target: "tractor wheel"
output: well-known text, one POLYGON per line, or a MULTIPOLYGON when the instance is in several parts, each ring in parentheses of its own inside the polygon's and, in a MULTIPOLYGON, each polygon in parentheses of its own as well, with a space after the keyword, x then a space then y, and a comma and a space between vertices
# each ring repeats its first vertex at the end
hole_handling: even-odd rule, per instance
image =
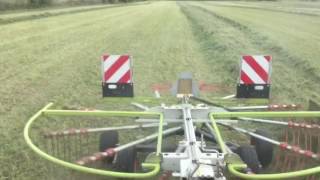
MULTIPOLYGON (((119 141, 118 134, 118 132, 116 131, 106 131, 108 132, 104 132, 100 135, 99 144, 99 150, 100 152, 104 152, 106 150, 110 148, 112 148, 116 147, 119 141)), ((111 158, 107 158, 105 162, 107 163, 111 163, 112 162, 114 158, 110 157, 111 158)))
POLYGON ((134 172, 136 168, 136 152, 135 148, 128 148, 130 149, 126 149, 119 152, 117 154, 114 166, 115 170, 119 171, 120 172, 134 172))
MULTIPOLYGON (((258 156, 258 158, 262 166, 265 168, 271 164, 273 157, 273 152, 274 146, 270 143, 259 139, 254 137, 251 137, 251 145, 254 145, 258 156)), ((271 134, 266 131, 262 130, 256 130, 255 133, 262 136, 270 138, 271 136, 271 134)))
POLYGON ((249 167, 251 171, 258 174, 260 171, 261 170, 260 165, 256 151, 252 146, 248 145, 243 145, 238 148, 236 152, 241 158, 246 165, 247 163, 248 169, 249 167))

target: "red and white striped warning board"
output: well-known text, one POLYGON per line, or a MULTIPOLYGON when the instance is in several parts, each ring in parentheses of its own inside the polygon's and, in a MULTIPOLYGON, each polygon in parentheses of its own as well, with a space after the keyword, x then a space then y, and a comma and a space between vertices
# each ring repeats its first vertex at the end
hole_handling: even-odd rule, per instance
POLYGON ((242 56, 241 63, 240 84, 250 85, 251 84, 270 84, 271 68, 271 63, 272 57, 270 56, 256 55, 250 56, 252 55, 245 55, 247 56, 242 56))
POLYGON ((108 83, 132 83, 132 78, 131 61, 131 57, 128 55, 103 55, 102 58, 102 66, 103 82, 108 83))

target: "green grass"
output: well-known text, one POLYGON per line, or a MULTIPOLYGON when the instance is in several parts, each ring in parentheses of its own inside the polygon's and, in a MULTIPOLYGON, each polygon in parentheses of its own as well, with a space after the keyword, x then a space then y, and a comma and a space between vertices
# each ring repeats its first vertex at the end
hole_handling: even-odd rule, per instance
POLYGON ((150 2, 134 2, 136 3, 124 4, 119 4, 91 5, 83 6, 67 7, 45 8, 29 9, 28 11, 24 10, 17 10, 1 12, 0 10, 0 24, 7 24, 22 21, 38 19, 53 16, 63 15, 67 14, 83 12, 109 8, 123 6, 131 6, 149 3, 150 2))
POLYGON ((260 9, 277 12, 283 12, 297 14, 303 15, 318 16, 320 15, 320 1, 314 1, 312 2, 288 0, 283 0, 285 1, 211 1, 210 3, 214 4, 218 6, 240 7, 248 9, 260 9))
POLYGON ((111 53, 115 54, 128 53, 134 57, 134 72, 135 90, 137 96, 152 96, 151 85, 155 83, 173 81, 180 71, 192 71, 197 78, 212 80, 211 69, 202 55, 192 33, 187 20, 184 15, 180 13, 179 9, 174 2, 103 9, 94 11, 20 22, 1 26, 0 36, 1 40, 0 46, 1 62, 1 93, 0 118, 2 123, 1 128, 1 142, 3 142, 1 150, 1 177, 7 177, 13 179, 33 178, 29 171, 35 172, 40 167, 29 160, 35 158, 23 142, 22 135, 22 129, 27 119, 35 112, 49 101, 53 101, 60 105, 67 104, 89 107, 98 107, 110 110, 108 100, 101 99, 100 84, 100 56, 104 53, 111 53))
MULTIPOLYGON (((135 92, 138 97, 151 97, 153 93, 151 87, 154 83, 174 81, 179 73, 183 71, 189 71, 193 73, 196 79, 205 80, 209 83, 223 83, 231 88, 237 81, 239 58, 241 54, 270 54, 274 56, 273 73, 272 80, 274 84, 273 97, 273 102, 305 102, 309 98, 320 99, 316 91, 320 88, 319 81, 320 63, 316 60, 319 56, 319 17, 300 14, 269 11, 261 9, 217 6, 213 3, 204 3, 182 2, 178 5, 174 2, 155 2, 130 6, 126 6, 98 9, 82 12, 65 13, 58 16, 51 15, 43 18, 30 18, 8 24, 0 24, 0 79, 1 83, 0 94, 0 143, 0 179, 42 179, 47 176, 55 179, 54 173, 59 174, 59 171, 51 172, 43 165, 47 165, 29 150, 23 141, 22 134, 23 127, 29 117, 48 102, 53 101, 60 107, 65 105, 69 106, 95 107, 101 109, 129 109, 125 104, 130 100, 123 100, 121 104, 115 104, 115 100, 102 99, 100 83, 100 55, 107 53, 117 54, 126 53, 131 54, 134 58, 134 72, 135 92)), ((1 14, 0 18, 4 19, 19 16, 13 13, 7 15, 1 14)), ((28 17, 34 16, 33 12, 22 14, 28 17)), ((35 12, 40 15, 48 10, 35 12)), ((214 94, 205 94, 209 98, 214 94)), ((232 89, 224 94, 230 93, 232 89)))
POLYGON ((320 25, 319 16, 313 16, 311 17, 306 15, 294 14, 282 12, 274 12, 264 9, 252 9, 248 8, 228 7, 222 7, 216 6, 213 2, 209 9, 220 15, 231 19, 243 25, 247 26, 255 31, 259 33, 267 36, 271 40, 288 49, 289 53, 302 59, 310 61, 312 66, 320 66, 319 62, 316 58, 320 56, 320 52, 316 50, 320 47, 319 39, 320 33, 319 29, 320 25))
MULTIPOLYGON (((205 33, 198 32, 199 36, 205 34, 212 38, 205 47, 213 47, 209 44, 225 46, 227 50, 228 59, 239 54, 271 54, 273 57, 273 74, 272 79, 274 86, 274 92, 277 92, 275 98, 286 100, 297 100, 297 98, 303 101, 313 96, 319 98, 315 90, 319 88, 315 82, 319 81, 320 64, 317 59, 320 55, 318 50, 320 45, 316 40, 320 37, 319 29, 320 25, 319 17, 314 17, 294 14, 253 9, 247 9, 232 7, 223 7, 208 3, 193 3, 193 7, 194 11, 198 10, 201 15, 193 16, 197 31, 202 28, 205 33), (290 20, 295 18, 295 22, 290 20)), ((205 36, 204 39, 209 39, 205 36)))

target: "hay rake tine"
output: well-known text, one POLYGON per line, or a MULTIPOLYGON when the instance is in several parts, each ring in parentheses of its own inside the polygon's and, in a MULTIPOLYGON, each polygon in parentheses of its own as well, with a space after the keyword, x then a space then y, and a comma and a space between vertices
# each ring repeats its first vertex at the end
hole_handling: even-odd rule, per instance
POLYGON ((280 142, 270 138, 251 132, 242 128, 236 127, 223 123, 220 122, 219 124, 223 126, 225 126, 234 130, 241 133, 246 134, 250 136, 254 137, 263 141, 270 143, 279 147, 280 147, 281 150, 287 150, 287 151, 299 154, 304 155, 311 158, 319 161, 319 156, 315 153, 311 151, 302 149, 300 147, 291 145, 285 142, 280 142))
MULTIPOLYGON (((72 144, 70 143, 68 145, 68 157, 69 161, 72 161, 72 144)), ((68 142, 70 142, 72 141, 72 137, 71 136, 67 136, 68 140, 68 142)))
POLYGON ((60 155, 60 147, 59 149, 60 145, 60 140, 56 137, 55 136, 56 141, 57 155, 58 158, 60 155))
POLYGON ((82 142, 82 138, 83 134, 80 134, 79 137, 79 156, 77 157, 79 157, 83 156, 82 151, 82 146, 83 146, 82 142))
POLYGON ((66 137, 63 137, 63 158, 66 159, 66 137))
POLYGON ((89 154, 90 153, 89 142, 89 136, 86 136, 86 140, 87 152, 86 154, 89 154))
MULTIPOLYGON (((237 120, 246 121, 248 122, 263 123, 277 125, 286 126, 290 128, 294 128, 298 130, 298 136, 300 136, 299 133, 301 133, 301 130, 307 129, 312 130, 320 129, 320 125, 316 124, 298 123, 291 120, 287 122, 282 121, 270 120, 263 119, 245 118, 237 118, 237 120)), ((299 138, 297 138, 298 143, 299 145, 299 138)))
POLYGON ((317 148, 319 152, 320 150, 320 135, 318 135, 318 147, 317 148))
POLYGON ((75 159, 79 157, 79 148, 78 150, 79 145, 78 144, 79 134, 75 134, 77 135, 73 136, 74 140, 74 149, 75 159))
POLYGON ((55 156, 58 156, 59 155, 58 150, 58 145, 59 147, 58 142, 58 140, 55 136, 54 140, 55 142, 55 156))
POLYGON ((52 155, 55 156, 55 141, 54 143, 55 138, 52 138, 51 142, 52 150, 52 155))
MULTIPOLYGON (((136 140, 120 146, 114 148, 106 149, 106 151, 104 152, 100 152, 96 153, 91 156, 85 157, 75 162, 78 163, 76 164, 83 165, 100 160, 107 157, 112 157, 118 152, 143 143, 154 139, 158 138, 159 134, 157 132, 146 137, 136 140)), ((171 128, 163 131, 162 135, 167 135, 175 132, 180 130, 183 127, 178 126, 178 127, 171 128)))

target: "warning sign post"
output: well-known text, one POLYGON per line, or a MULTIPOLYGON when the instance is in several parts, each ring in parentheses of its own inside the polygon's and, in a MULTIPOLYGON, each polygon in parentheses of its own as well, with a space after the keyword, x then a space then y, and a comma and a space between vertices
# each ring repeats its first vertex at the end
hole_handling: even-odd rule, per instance
POLYGON ((272 58, 271 56, 257 55, 245 55, 247 56, 242 56, 241 60, 240 69, 240 75, 239 82, 237 86, 237 93, 236 97, 239 98, 269 98, 270 96, 270 91, 271 83, 270 79, 271 75, 271 62, 272 58))
POLYGON ((132 57, 128 55, 106 55, 102 56, 102 83, 103 97, 133 97, 134 95, 133 87, 132 70, 132 57))

